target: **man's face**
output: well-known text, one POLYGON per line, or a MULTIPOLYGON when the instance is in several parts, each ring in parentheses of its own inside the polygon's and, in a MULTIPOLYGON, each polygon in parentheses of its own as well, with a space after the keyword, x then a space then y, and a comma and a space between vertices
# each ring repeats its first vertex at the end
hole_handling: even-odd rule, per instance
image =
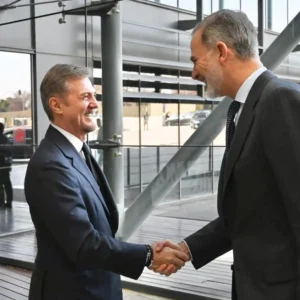
POLYGON ((92 118, 92 113, 98 106, 95 96, 95 89, 88 78, 82 78, 80 79, 70 80, 67 82, 68 92, 63 98, 60 105, 61 111, 61 116, 60 120, 63 124, 65 129, 82 140, 84 140, 86 135, 96 129, 96 125, 92 118))
POLYGON ((199 29, 194 35, 192 39, 190 47, 191 49, 191 59, 194 65, 192 74, 192 78, 203 82, 206 84, 206 91, 209 98, 214 98, 222 96, 221 93, 221 89, 223 81, 223 72, 218 59, 219 58, 217 48, 208 49, 202 42, 201 33, 199 29))

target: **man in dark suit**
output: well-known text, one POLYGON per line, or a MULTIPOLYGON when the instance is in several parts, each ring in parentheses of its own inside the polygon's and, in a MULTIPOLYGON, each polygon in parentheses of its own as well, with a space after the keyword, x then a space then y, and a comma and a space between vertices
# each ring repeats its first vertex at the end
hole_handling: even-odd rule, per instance
MULTIPOLYGON (((300 298, 300 86, 294 83, 281 80, 263 67, 258 56, 256 30, 244 13, 227 10, 221 10, 209 16, 195 28, 191 43, 192 60, 194 64, 193 78, 206 82, 208 92, 211 97, 228 96, 234 99, 229 107, 226 129, 226 148, 220 173, 218 197, 218 209, 219 217, 200 230, 186 238, 180 243, 180 247, 189 255, 195 268, 199 268, 232 249, 234 258, 232 292, 232 299, 245 300, 296 300, 300 298)), ((162 266, 155 271, 162 273, 169 273, 168 266, 162 266)))
POLYGON ((12 184, 10 179, 10 175, 12 162, 11 145, 10 147, 8 138, 4 135, 4 128, 5 128, 3 123, 0 123, 0 209, 7 208, 9 209, 12 208, 13 192, 12 184))
POLYGON ((41 84, 41 97, 45 111, 51 122, 45 137, 29 162, 25 180, 25 194, 36 231, 38 252, 32 277, 29 296, 29 300, 80 300, 84 299, 97 300, 122 300, 122 294, 120 274, 136 279, 141 275, 145 266, 157 266, 163 263, 170 263, 175 264, 177 269, 183 266, 188 257, 177 245, 172 245, 173 249, 166 247, 166 251, 158 253, 152 250, 154 246, 134 244, 123 242, 115 238, 115 234, 118 228, 118 214, 112 193, 103 173, 92 156, 88 147, 85 142, 86 135, 95 129, 96 125, 91 117, 92 113, 97 107, 97 102, 95 98, 95 90, 90 81, 86 70, 72 65, 61 64, 55 66, 48 71, 41 84))

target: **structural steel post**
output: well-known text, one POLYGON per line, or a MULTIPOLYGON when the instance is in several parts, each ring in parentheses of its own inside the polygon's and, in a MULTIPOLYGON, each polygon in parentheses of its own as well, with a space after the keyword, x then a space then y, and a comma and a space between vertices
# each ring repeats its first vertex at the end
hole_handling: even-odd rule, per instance
MULTIPOLYGON (((125 219, 122 230, 121 239, 128 239, 135 230, 177 183, 181 177, 213 141, 224 127, 226 120, 228 107, 232 100, 226 96, 217 107, 207 118, 183 146, 157 175, 153 180, 146 188, 136 199, 128 209, 125 214, 125 219)), ((277 67, 295 47, 300 42, 300 12, 291 22, 278 37, 261 56, 261 60, 266 67, 271 70, 277 67)))
MULTIPOLYGON (((122 24, 121 11, 122 3, 118 2, 107 14, 101 17, 101 29, 102 65, 102 92, 103 114, 103 139, 114 139, 115 134, 119 136, 122 142, 123 126, 123 109, 122 64, 122 24)), ((124 166, 123 162, 122 149, 106 149, 103 151, 104 157, 103 162, 104 172, 110 185, 113 194, 119 211, 120 223, 122 222, 124 214, 124 166)))

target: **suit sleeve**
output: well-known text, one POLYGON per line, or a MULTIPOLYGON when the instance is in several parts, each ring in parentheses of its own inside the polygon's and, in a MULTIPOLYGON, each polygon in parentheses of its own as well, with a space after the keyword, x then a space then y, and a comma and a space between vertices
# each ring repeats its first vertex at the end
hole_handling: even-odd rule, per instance
POLYGON ((203 266, 216 258, 232 249, 230 236, 226 225, 224 220, 222 217, 218 217, 218 218, 211 222, 201 229, 188 237, 184 239, 188 246, 192 255, 193 259, 192 263, 196 270, 197 269, 203 266))
POLYGON ((26 197, 32 211, 43 220, 44 224, 51 233, 55 240, 61 247, 64 251, 66 255, 78 268, 89 269, 101 269, 119 274, 136 279, 140 276, 143 271, 147 252, 145 245, 134 244, 123 242, 112 237, 104 235, 96 230, 90 222, 81 193, 76 184, 77 180, 70 170, 63 165, 61 165, 56 162, 51 162, 46 164, 36 173, 34 169, 29 169, 25 182, 25 189, 26 197), (31 193, 34 193, 34 197, 30 197, 31 193))
POLYGON ((275 89, 265 103, 262 112, 262 143, 264 147, 264 151, 271 168, 279 190, 281 194, 282 204, 286 212, 289 223, 295 238, 295 240, 299 254, 300 250, 300 88, 285 86, 275 89))

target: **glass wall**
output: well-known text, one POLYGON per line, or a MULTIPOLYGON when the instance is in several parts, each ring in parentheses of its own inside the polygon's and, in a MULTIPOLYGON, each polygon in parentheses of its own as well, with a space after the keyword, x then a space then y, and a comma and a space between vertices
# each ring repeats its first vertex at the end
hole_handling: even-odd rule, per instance
POLYGON ((247 15, 250 20, 254 25, 254 26, 258 27, 258 2, 256 1, 242 0, 241 3, 241 11, 242 11, 247 14, 247 15))
MULTIPOLYGON (((123 147, 125 194, 125 205, 128 206, 148 185, 192 135, 209 115, 214 107, 213 102, 205 100, 197 94, 204 94, 202 82, 191 80, 191 71, 168 69, 156 66, 142 66, 123 64, 123 95, 124 99, 123 110, 123 147)), ((219 163, 215 163, 217 169, 213 169, 215 156, 218 160, 219 151, 214 151, 212 145, 198 145, 192 145, 198 148, 205 147, 204 153, 183 176, 179 183, 169 192, 164 201, 171 201, 196 197, 214 192, 214 182, 218 175, 219 163)), ((102 94, 101 81, 102 72, 100 66, 94 69, 95 85, 98 95, 102 94)), ((99 115, 94 117, 102 119, 102 104, 100 100, 98 111, 99 115)), ((94 139, 102 136, 94 133, 94 139)), ((225 143, 216 141, 219 146, 225 143)), ((97 158, 101 166, 101 159, 97 158)), ((222 140, 222 134, 218 140, 222 140)), ((187 162, 177 162, 181 164, 187 162)))
MULTIPOLYGON (((296 15, 300 10, 300 0, 265 0, 266 17, 265 24, 265 28, 277 32, 281 32, 287 25, 296 15)), ((240 10, 246 13, 253 24, 257 27, 258 25, 258 1, 240 0, 203 0, 203 11, 204 15, 208 15, 219 10, 224 8, 227 9, 240 10)), ((196 0, 178 0, 178 7, 184 9, 191 11, 196 12, 196 0)), ((177 7, 177 0, 148 0, 150 1, 177 7)))
MULTIPOLYGON (((0 51, 0 80, 1 84, 0 89, 0 123, 4 123, 4 134, 7 138, 10 145, 12 161, 11 165, 0 166, 0 176, 6 176, 5 172, 9 171, 9 176, 12 182, 13 196, 14 200, 24 200, 24 191, 23 193, 24 178, 28 161, 33 152, 32 111, 31 82, 31 56, 28 54, 24 54, 0 51)), ((4 192, 6 202, 9 196, 4 192)), ((3 193, 3 187, 0 187, 0 193, 3 193)))
POLYGON ((298 0, 288 0, 288 22, 290 22, 297 14, 298 13, 300 12, 300 1, 298 0))
POLYGON ((288 23, 287 4, 287 0, 267 0, 266 5, 267 17, 266 21, 267 21, 266 27, 270 30, 277 32, 281 32, 287 25, 288 23))

